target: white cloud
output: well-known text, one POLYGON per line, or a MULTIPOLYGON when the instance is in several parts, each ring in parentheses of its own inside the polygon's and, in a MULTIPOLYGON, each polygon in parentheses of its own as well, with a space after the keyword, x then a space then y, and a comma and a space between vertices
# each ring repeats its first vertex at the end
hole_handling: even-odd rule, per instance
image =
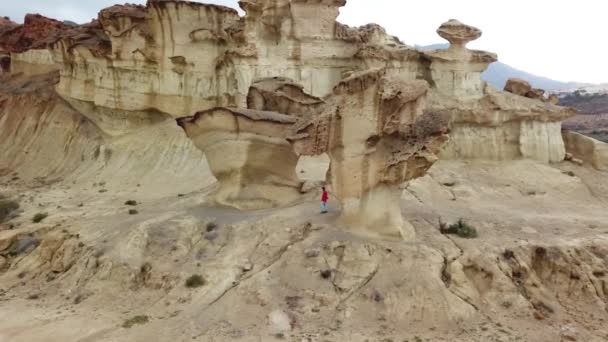
MULTIPOLYGON (((515 67, 537 74, 565 81, 608 82, 608 69, 604 66, 608 58, 608 46, 604 43, 605 27, 605 15, 608 11, 608 2, 595 0, 578 0, 574 3, 565 1, 539 0, 513 0, 500 2, 483 0, 430 0, 414 2, 399 0, 349 0, 347 6, 341 10, 340 21, 350 25, 358 25, 374 22, 382 25, 392 34, 396 35, 409 44, 429 44, 443 42, 434 31, 443 22, 451 18, 455 18, 484 30, 484 36, 470 46, 498 53, 500 60, 515 67)), ((1 0, 0 15, 7 15, 14 19, 22 19, 25 13, 38 13, 64 20, 85 22, 96 16, 100 9, 114 4, 117 0, 1 0)), ((237 7, 237 0, 216 0, 208 2, 237 7)), ((145 0, 131 0, 128 2, 145 3, 145 0)))

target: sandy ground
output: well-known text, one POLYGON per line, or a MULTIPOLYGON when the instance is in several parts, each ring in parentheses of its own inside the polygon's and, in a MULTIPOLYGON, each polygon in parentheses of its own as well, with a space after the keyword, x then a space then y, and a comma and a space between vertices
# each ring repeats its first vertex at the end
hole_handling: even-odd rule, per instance
MULTIPOLYGON (((608 256, 608 174, 568 164, 549 166, 523 160, 509 163, 441 161, 428 176, 406 186, 402 200, 403 213, 417 232, 417 241, 405 242, 358 234, 336 223, 339 210, 333 201, 329 215, 320 215, 315 193, 306 195, 302 202, 289 208, 247 212, 208 206, 207 197, 215 188, 214 183, 187 194, 164 192, 147 201, 149 189, 102 184, 76 185, 69 181, 37 186, 5 176, 0 181, 3 196, 20 199, 22 212, 0 230, 0 243, 12 239, 22 248, 12 251, 0 273, 0 341, 305 341, 605 341, 608 337, 606 319, 608 256), (461 218, 477 229, 480 237, 471 240, 439 234, 439 220, 451 223, 461 218), (197 289, 184 286, 187 277, 200 273, 206 283, 197 289), (34 224, 30 219, 40 211, 50 215, 40 223, 34 224), (127 322, 137 316, 145 316, 145 320, 128 328, 127 322), (139 201, 136 207, 123 204, 132 199, 139 201), (137 215, 127 212, 134 207, 137 215)), ((308 180, 322 179, 327 166, 327 158, 314 158, 303 161, 298 173, 308 180)))

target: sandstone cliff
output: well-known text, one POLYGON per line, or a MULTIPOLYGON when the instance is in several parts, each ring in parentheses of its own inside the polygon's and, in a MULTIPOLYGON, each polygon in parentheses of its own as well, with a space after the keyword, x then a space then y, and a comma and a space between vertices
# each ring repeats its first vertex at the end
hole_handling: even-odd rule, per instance
POLYGON ((61 80, 57 88, 58 93, 111 135, 119 135, 160 116, 181 117, 218 106, 247 107, 247 95, 251 84, 259 78, 280 76, 289 78, 302 85, 305 92, 317 97, 323 97, 331 93, 335 85, 348 73, 375 68, 386 68, 389 74, 407 80, 423 79, 430 83, 430 109, 449 109, 453 117, 453 138, 443 154, 443 158, 484 158, 504 160, 522 157, 554 162, 563 160, 564 150, 559 131, 559 121, 572 114, 559 107, 512 97, 490 90, 479 76, 496 57, 493 53, 466 49, 466 43, 479 37, 482 31, 454 20, 444 23, 437 32, 452 44, 448 50, 422 52, 405 45, 375 24, 353 29, 335 21, 343 1, 242 1, 241 6, 247 15, 240 17, 235 10, 219 6, 187 2, 153 1, 144 6, 114 6, 100 12, 97 29, 84 34, 81 29, 73 29, 54 43, 51 48, 55 62, 62 66, 61 80), (474 148, 467 137, 473 135, 486 140, 474 148), (116 123, 110 123, 107 117, 116 118, 116 123))

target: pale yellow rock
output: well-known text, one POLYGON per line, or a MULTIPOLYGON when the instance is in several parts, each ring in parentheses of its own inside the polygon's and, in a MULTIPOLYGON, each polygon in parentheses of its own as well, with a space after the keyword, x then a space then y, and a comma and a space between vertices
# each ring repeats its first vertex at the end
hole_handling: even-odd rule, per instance
POLYGON ((575 158, 589 164, 595 169, 603 171, 608 171, 608 144, 583 135, 575 132, 568 131, 564 131, 563 134, 566 150, 575 158))
MULTIPOLYGON (((389 75, 408 82, 423 78, 430 84, 431 110, 448 109, 455 121, 452 143, 459 152, 443 154, 452 157, 503 159, 522 157, 552 162, 560 154, 559 137, 553 127, 535 128, 531 135, 528 128, 541 126, 546 122, 559 122, 564 116, 541 115, 537 118, 525 113, 537 111, 537 105, 524 99, 511 100, 519 107, 514 114, 513 105, 496 107, 488 98, 493 96, 481 79, 481 73, 497 58, 495 54, 468 49, 465 44, 480 37, 481 30, 454 20, 446 22, 438 30, 439 35, 450 41, 450 49, 422 52, 405 45, 376 24, 353 29, 336 22, 340 7, 345 5, 345 1, 251 1, 240 2, 246 14, 243 18, 234 10, 219 6, 188 2, 160 1, 149 2, 146 7, 116 6, 100 12, 99 21, 112 47, 107 51, 100 51, 65 37, 52 46, 53 61, 63 66, 57 92, 110 136, 122 136, 170 117, 183 117, 219 106, 261 109, 249 102, 250 86, 260 79, 279 77, 291 79, 301 87, 301 92, 318 99, 330 95, 339 82, 353 73, 383 67, 389 75), (467 148, 467 131, 458 132, 464 125, 493 141, 494 146, 480 154, 467 148), (490 128, 466 121, 472 108, 478 108, 476 115, 487 115, 495 124, 490 128), (523 124, 525 147, 517 141, 519 125, 511 125, 513 115, 542 122, 523 124)), ((294 108, 275 106, 274 112, 289 114, 294 108)))
POLYGON ((35 49, 33 50, 29 50, 22 53, 11 53, 11 60, 10 69, 11 73, 23 73, 27 75, 31 75, 42 74, 54 71, 60 70, 61 65, 55 62, 51 51, 47 49, 35 49))
POLYGON ((331 160, 328 178, 332 191, 342 204, 341 220, 345 226, 382 235, 390 235, 411 239, 416 235, 410 225, 405 225, 400 211, 399 200, 401 192, 399 184, 424 175, 437 159, 435 154, 447 139, 447 120, 443 117, 424 112, 428 87, 425 81, 404 81, 395 77, 387 76, 387 70, 380 69, 351 75, 336 86, 333 95, 325 98, 326 105, 312 108, 312 114, 299 120, 291 138, 298 153, 304 155, 328 154, 331 160))
POLYGON ((216 203, 247 210, 282 206, 296 201, 300 195, 301 183, 295 174, 298 158, 286 139, 291 125, 295 123, 295 118, 277 113, 242 109, 219 108, 195 114, 195 116, 179 119, 179 123, 196 146, 205 153, 211 170, 220 183, 220 187, 215 197, 216 203))

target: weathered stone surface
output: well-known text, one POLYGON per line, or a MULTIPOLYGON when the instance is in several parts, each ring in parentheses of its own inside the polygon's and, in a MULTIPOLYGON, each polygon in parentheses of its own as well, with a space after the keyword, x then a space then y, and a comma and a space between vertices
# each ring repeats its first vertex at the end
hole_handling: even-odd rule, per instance
POLYGON ((543 100, 545 100, 544 94, 545 96, 545 92, 543 89, 533 88, 525 95, 525 96, 532 99, 543 100))
POLYGON ((549 102, 553 104, 558 104, 559 100, 556 102, 552 101, 548 101, 545 97, 545 92, 543 89, 533 88, 530 83, 522 79, 514 78, 510 78, 507 82, 504 89, 506 91, 520 96, 525 97, 532 99, 540 100, 549 102))
POLYGON ((510 93, 499 92, 488 87, 482 100, 478 102, 461 102, 456 104, 443 101, 439 99, 431 99, 430 107, 436 110, 446 110, 452 112, 451 135, 450 141, 445 147, 441 154, 441 158, 458 159, 472 159, 511 160, 519 158, 527 158, 545 162, 561 162, 565 156, 565 149, 563 140, 561 136, 561 121, 575 114, 573 110, 536 100, 524 98, 510 93))
POLYGON ((483 51, 470 50, 465 46, 468 42, 478 39, 481 35, 481 31, 477 28, 465 25, 456 20, 450 20, 440 26, 437 33, 451 43, 447 50, 440 50, 430 51, 425 53, 426 57, 431 61, 430 67, 430 72, 432 80, 435 84, 437 91, 445 95, 465 99, 477 99, 483 96, 485 83, 481 79, 481 73, 487 69, 488 65, 496 61, 497 57, 495 54, 483 51))
MULTIPOLYGON (((422 52, 405 45, 376 24, 353 28, 335 22, 340 8, 346 1, 243 1, 239 3, 247 15, 240 17, 236 11, 226 7, 181 1, 153 1, 144 6, 132 5, 114 6, 102 11, 97 21, 85 26, 75 27, 56 35, 52 49, 54 61, 62 65, 61 80, 56 89, 61 96, 95 123, 108 135, 119 136, 168 117, 182 117, 217 107, 248 108, 262 110, 272 107, 274 111, 285 114, 297 113, 315 101, 319 106, 323 97, 330 95, 341 80, 354 72, 383 68, 391 75, 406 81, 425 79, 429 84, 430 109, 449 109, 456 121, 466 121, 471 110, 481 113, 483 108, 489 121, 495 121, 495 127, 515 136, 517 132, 507 119, 498 122, 493 117, 533 117, 539 106, 525 100, 517 104, 517 114, 510 108, 493 110, 487 99, 492 96, 479 76, 489 64, 497 60, 496 54, 466 49, 466 43, 480 37, 481 30, 452 20, 442 25, 437 32, 451 43, 450 49, 422 52), (268 103, 267 93, 283 92, 281 97, 271 96, 277 103, 268 103), (277 83, 278 78, 291 78, 293 84, 277 83)), ((500 137, 494 144, 499 151, 511 148, 500 137)), ((548 147, 549 141, 540 134, 533 144, 548 147)), ((469 143, 456 134, 451 144, 464 145, 469 143)), ((493 153, 492 159, 502 159, 505 153, 493 153)), ((560 117, 542 114, 553 123, 560 117)), ((561 139, 552 129, 548 129, 557 140, 561 139)), ((542 155, 531 157, 541 160, 547 159, 542 155)))
POLYGON ((602 171, 608 171, 608 144, 575 132, 565 131, 562 133, 566 148, 566 149, 573 157, 573 159, 579 159, 596 169, 602 171))
POLYGON ((334 94, 325 99, 326 103, 322 108, 315 108, 312 115, 299 121, 291 138, 298 153, 302 155, 314 155, 328 153, 330 157, 330 179, 332 190, 342 205, 342 221, 353 227, 360 227, 366 230, 386 235, 395 235, 410 239, 416 234, 411 230, 403 232, 405 226, 399 208, 400 184, 424 175, 437 159, 436 154, 446 139, 448 118, 424 112, 428 84, 424 81, 404 81, 386 75, 386 70, 381 69, 355 74, 341 81, 334 90, 334 94))
POLYGON ((286 139, 291 125, 295 123, 294 117, 271 112, 229 108, 218 108, 198 113, 194 116, 178 119, 179 123, 198 148, 205 152, 211 170, 220 183, 220 187, 215 196, 215 200, 218 204, 230 206, 245 210, 257 209, 282 206, 296 201, 300 196, 301 184, 295 173, 298 158, 286 139))
POLYGON ((466 25, 455 19, 452 19, 447 22, 441 25, 437 31, 440 36, 450 42, 450 49, 460 48, 464 48, 466 44, 481 37, 482 33, 480 29, 467 25, 466 25))
POLYGON ((517 95, 526 97, 528 93, 532 90, 532 87, 529 82, 528 82, 524 80, 515 78, 510 78, 507 82, 504 89, 506 91, 517 95))
POLYGON ((59 21, 36 14, 29 14, 25 16, 24 24, 15 26, 5 19, 0 22, 0 48, 10 52, 15 52, 20 53, 32 49, 43 49, 48 47, 51 42, 51 38, 60 32, 66 30, 68 26, 59 21), (3 26, 9 29, 2 29, 3 26))
POLYGON ((547 102, 548 102, 554 105, 558 105, 560 104, 560 100, 558 96, 554 95, 549 95, 547 102))

